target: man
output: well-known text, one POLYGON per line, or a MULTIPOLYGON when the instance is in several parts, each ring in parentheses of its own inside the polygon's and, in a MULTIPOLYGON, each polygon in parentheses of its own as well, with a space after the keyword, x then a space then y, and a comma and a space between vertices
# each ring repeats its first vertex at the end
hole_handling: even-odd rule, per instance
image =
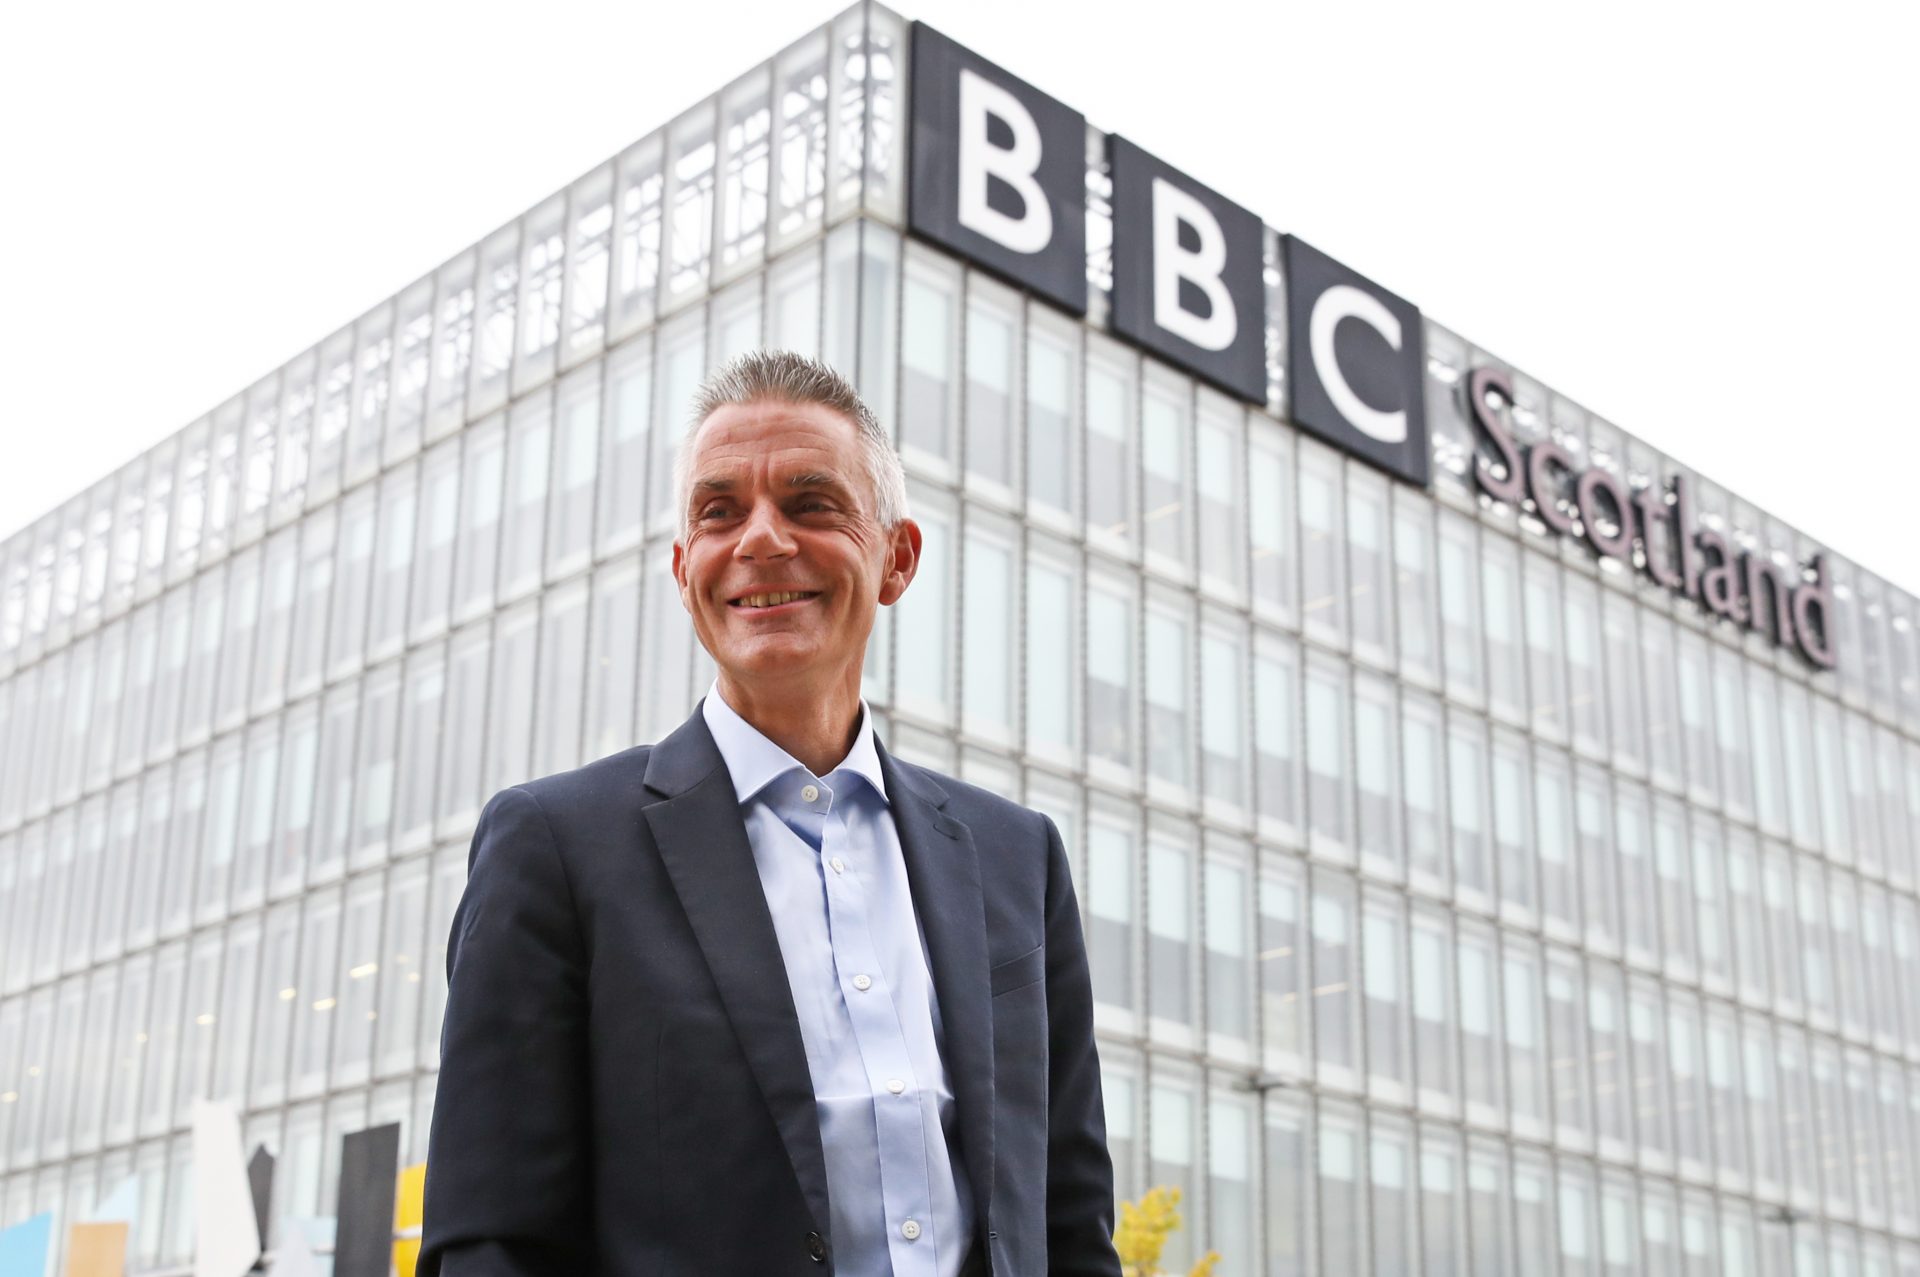
POLYGON ((496 794, 481 815, 451 939, 442 1064, 428 1162, 422 1274, 584 1274, 893 1277, 1120 1275, 1110 1239, 1112 1200, 1084 946, 1061 837, 1044 815, 887 754, 858 690, 876 608, 896 602, 912 582, 922 546, 892 443, 851 387, 827 367, 788 353, 754 353, 732 363, 703 385, 675 470, 683 524, 672 562, 682 601, 719 674, 693 715, 665 740, 496 794))

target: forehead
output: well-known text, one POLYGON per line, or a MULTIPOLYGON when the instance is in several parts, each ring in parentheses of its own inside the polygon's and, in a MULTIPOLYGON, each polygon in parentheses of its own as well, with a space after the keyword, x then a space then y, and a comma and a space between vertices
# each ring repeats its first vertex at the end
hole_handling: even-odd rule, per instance
POLYGON ((835 468, 856 464, 859 434, 853 422, 841 412, 821 404, 759 400, 743 404, 726 404, 714 410, 698 428, 691 444, 691 460, 694 476, 738 468, 766 458, 804 456, 821 463, 838 463, 835 468))

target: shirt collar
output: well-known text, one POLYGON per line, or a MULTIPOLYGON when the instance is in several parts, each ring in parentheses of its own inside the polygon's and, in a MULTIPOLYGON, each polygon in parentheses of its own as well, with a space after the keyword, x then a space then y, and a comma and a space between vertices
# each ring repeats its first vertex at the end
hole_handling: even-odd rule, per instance
MULTIPOLYGON (((795 769, 810 774, 806 767, 739 715, 722 697, 716 678, 702 702, 703 717, 730 773, 739 803, 744 805, 775 779, 795 769)), ((888 799, 873 734, 871 714, 865 699, 861 698, 859 727, 852 745, 845 758, 830 772, 848 771, 864 779, 884 802, 888 799)))

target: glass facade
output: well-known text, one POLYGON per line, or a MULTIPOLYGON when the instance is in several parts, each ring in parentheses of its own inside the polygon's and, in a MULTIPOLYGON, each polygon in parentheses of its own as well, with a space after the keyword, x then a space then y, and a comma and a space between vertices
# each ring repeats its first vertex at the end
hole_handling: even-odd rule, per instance
MULTIPOLYGON (((73 1219, 128 1174, 140 1185, 136 1268, 191 1255, 190 1103, 227 1098, 280 1161, 273 1215, 329 1213, 342 1134, 398 1120, 405 1159, 422 1158, 435 1081, 446 938, 478 807, 495 788, 658 737, 682 720, 711 675, 668 577, 672 458, 693 386, 713 364, 761 343, 818 354, 852 375, 900 441, 928 551, 916 584, 874 632, 865 687, 889 747, 1050 813, 1071 848, 1086 924, 1119 1192, 1176 1184, 1188 1222, 1169 1257, 1221 1249, 1220 1275, 1920 1273, 1920 604, 1831 555, 1838 670, 1813 667, 1472 489, 1467 370, 1497 361, 1429 322, 1427 390, 1437 475, 1429 491, 1391 482, 1288 425, 1283 332, 1269 334, 1271 402, 1253 410, 903 234, 905 22, 874 5, 852 9, 0 546, 0 1226, 52 1208, 73 1219)), ((1515 430, 1638 482, 1686 471, 1569 400, 1515 373, 1515 430)), ((1803 561, 1811 541, 1691 473, 1703 520, 1746 548, 1803 561)))

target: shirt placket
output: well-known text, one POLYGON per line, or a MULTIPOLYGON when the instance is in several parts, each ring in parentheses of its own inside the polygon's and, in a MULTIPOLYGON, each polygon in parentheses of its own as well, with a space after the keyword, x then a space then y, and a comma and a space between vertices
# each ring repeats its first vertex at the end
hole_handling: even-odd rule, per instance
POLYGON ((845 819, 834 807, 834 792, 822 783, 808 808, 817 821, 815 840, 820 849, 828 908, 829 935, 838 981, 873 1100, 888 1245, 895 1277, 933 1277, 937 1270, 927 1155, 917 1079, 887 973, 882 968, 872 933, 867 888, 853 859, 845 819))

